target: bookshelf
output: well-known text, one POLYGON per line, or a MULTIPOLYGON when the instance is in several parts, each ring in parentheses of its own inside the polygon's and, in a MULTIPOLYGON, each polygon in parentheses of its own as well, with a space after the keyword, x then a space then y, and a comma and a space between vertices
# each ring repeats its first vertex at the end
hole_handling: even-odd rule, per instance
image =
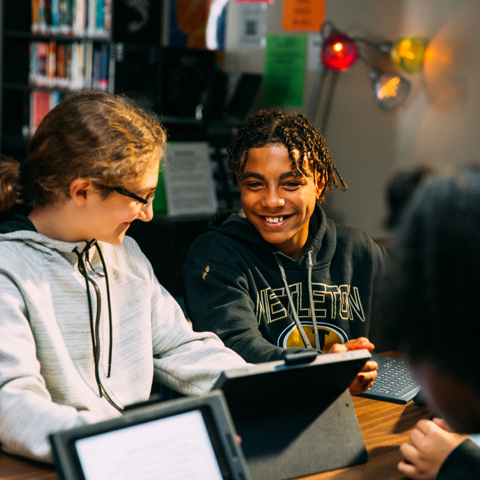
POLYGON ((28 141, 44 115, 68 93, 84 89, 104 91, 113 91, 113 62, 110 55, 112 23, 112 0, 2 0, 2 55, 0 153, 20 159, 25 156, 28 141))

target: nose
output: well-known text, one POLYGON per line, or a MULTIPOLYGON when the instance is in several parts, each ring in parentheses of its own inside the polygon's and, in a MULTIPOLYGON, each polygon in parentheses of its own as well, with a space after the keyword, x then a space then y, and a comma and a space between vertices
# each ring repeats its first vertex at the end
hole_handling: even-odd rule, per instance
POLYGON ((269 208, 282 208, 285 204, 285 200, 280 193, 277 188, 273 187, 269 187, 266 191, 262 203, 264 207, 269 208))
POLYGON ((140 211, 137 218, 142 221, 147 222, 151 221, 152 220, 154 215, 153 208, 152 204, 148 206, 148 207, 144 212, 140 211))

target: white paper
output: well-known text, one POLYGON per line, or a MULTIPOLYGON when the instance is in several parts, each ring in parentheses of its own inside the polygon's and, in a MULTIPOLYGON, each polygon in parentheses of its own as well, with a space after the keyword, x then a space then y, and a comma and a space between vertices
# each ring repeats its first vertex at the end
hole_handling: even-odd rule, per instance
POLYGON ((240 33, 239 40, 239 47, 243 49, 256 49, 264 48, 266 44, 266 30, 267 8, 267 4, 263 3, 259 4, 246 4, 238 4, 239 14, 240 33))
POLYGON ((318 71, 320 66, 320 58, 322 43, 320 32, 316 34, 308 34, 307 61, 307 69, 310 71, 318 71))
POLYGON ((171 142, 167 146, 163 168, 166 195, 168 216, 173 216, 195 214, 214 214, 218 208, 215 185, 209 151, 208 142, 171 142))

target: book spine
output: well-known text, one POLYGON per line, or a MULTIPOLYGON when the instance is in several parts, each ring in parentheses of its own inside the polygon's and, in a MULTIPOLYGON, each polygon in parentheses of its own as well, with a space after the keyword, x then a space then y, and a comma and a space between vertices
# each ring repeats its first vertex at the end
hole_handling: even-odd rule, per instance
POLYGON ((51 34, 55 35, 59 35, 58 34, 60 30, 60 9, 59 0, 50 0, 50 7, 51 25, 50 30, 51 34))
POLYGON ((70 69, 71 77, 70 75, 71 81, 71 89, 74 90, 78 89, 78 59, 77 61, 78 53, 78 42, 73 42, 71 46, 71 54, 70 69))
POLYGON ((35 130, 49 111, 50 111, 50 91, 38 91, 38 101, 37 108, 36 112, 37 114, 35 122, 35 130))
POLYGON ((65 71, 65 84, 66 88, 73 89, 72 74, 72 44, 66 44, 65 47, 65 57, 64 61, 65 65, 64 67, 65 71))
POLYGON ((57 86, 63 88, 67 87, 66 83, 65 66, 65 44, 59 43, 57 46, 57 53, 56 72, 57 86))
POLYGON ((78 44, 78 53, 77 58, 78 66, 77 64, 78 72, 78 89, 82 89, 85 88, 85 44, 86 43, 82 42, 78 44))
POLYGON ((74 4, 74 0, 65 0, 65 17, 66 31, 66 35, 70 35, 73 34, 74 16, 74 12, 73 8, 74 4))
POLYGON ((108 89, 108 69, 109 61, 108 50, 108 46, 106 43, 102 43, 101 47, 100 68, 101 68, 100 73, 99 86, 101 91, 106 92, 108 89))
POLYGON ((105 22, 104 13, 105 7, 104 0, 97 0, 96 9, 96 14, 95 35, 98 37, 103 37, 105 36, 105 32, 104 23, 105 22))
POLYGON ((47 85, 50 87, 54 87, 56 84, 56 41, 52 39, 49 43, 48 48, 47 71, 47 85))
POLYGON ((95 36, 96 32, 96 4, 98 0, 87 0, 88 8, 88 12, 87 14, 88 18, 87 29, 88 36, 93 37, 95 36))
POLYGON ((37 91, 33 89, 30 93, 30 105, 29 126, 29 134, 31 137, 34 133, 35 129, 34 123, 36 116, 36 95, 37 91))
POLYGON ((48 34, 52 33, 52 27, 51 6, 51 1, 53 0, 44 0, 45 7, 44 12, 45 10, 45 15, 46 33, 48 34))
POLYGON ((115 78, 116 56, 116 45, 112 42, 109 46, 109 54, 108 87, 108 92, 110 93, 114 93, 115 89, 115 78))
POLYGON ((98 90, 100 89, 100 85, 101 63, 101 52, 98 48, 98 47, 94 50, 93 67, 93 88, 94 90, 98 90))
POLYGON ((86 41, 85 46, 85 89, 92 89, 93 63, 93 41, 86 41))
POLYGON ((112 0, 104 0, 104 33, 105 37, 109 37, 111 36, 112 24, 112 0))
POLYGON ((37 54, 37 42, 33 41, 29 43, 29 85, 32 86, 36 84, 36 68, 37 58, 36 60, 37 54))
POLYGON ((75 35, 81 36, 85 34, 85 0, 75 0, 76 4, 76 10, 75 8, 76 13, 75 18, 75 35))
POLYGON ((62 35, 66 35, 68 34, 67 13, 67 0, 58 0, 59 6, 59 33, 62 35))
POLYGON ((36 84, 40 86, 47 86, 47 66, 48 48, 48 44, 45 42, 38 42, 37 69, 36 84))
POLYGON ((47 24, 46 19, 45 4, 46 0, 38 0, 38 32, 44 34, 47 32, 47 24))
POLYGON ((38 0, 31 0, 31 10, 32 10, 31 14, 32 16, 31 31, 34 35, 39 33, 39 4, 38 0))

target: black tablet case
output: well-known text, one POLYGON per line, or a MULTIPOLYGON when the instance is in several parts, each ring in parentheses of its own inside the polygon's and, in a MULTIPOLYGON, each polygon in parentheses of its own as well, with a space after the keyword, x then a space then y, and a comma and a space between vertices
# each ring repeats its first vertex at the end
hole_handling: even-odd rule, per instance
POLYGON ((347 389, 370 356, 368 351, 360 350, 343 354, 319 355, 313 363, 286 366, 284 362, 271 362, 241 369, 230 370, 223 373, 213 388, 223 389, 237 432, 242 438, 242 446, 253 480, 286 480, 367 462, 367 454, 351 397, 347 389))
POLYGON ((228 479, 233 480, 252 480, 240 446, 235 441, 236 432, 223 395, 221 391, 215 391, 196 398, 183 398, 167 402, 140 407, 134 409, 117 418, 54 433, 49 437, 52 447, 52 451, 60 480, 79 480, 84 478, 75 450, 74 445, 76 440, 120 429, 202 408, 207 408, 210 416, 214 423, 216 432, 216 440, 220 443, 223 454, 222 460, 228 465, 228 479))

